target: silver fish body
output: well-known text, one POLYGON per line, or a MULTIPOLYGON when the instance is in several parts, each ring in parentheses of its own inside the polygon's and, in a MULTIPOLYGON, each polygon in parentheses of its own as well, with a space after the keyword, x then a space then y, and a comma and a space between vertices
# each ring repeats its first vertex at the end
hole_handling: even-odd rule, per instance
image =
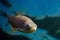
POLYGON ((37 27, 37 25, 29 18, 25 16, 17 15, 19 16, 12 16, 8 18, 10 19, 8 19, 10 24, 14 26, 13 27, 19 30, 20 31, 27 33, 31 33, 35 31, 36 31, 37 27))

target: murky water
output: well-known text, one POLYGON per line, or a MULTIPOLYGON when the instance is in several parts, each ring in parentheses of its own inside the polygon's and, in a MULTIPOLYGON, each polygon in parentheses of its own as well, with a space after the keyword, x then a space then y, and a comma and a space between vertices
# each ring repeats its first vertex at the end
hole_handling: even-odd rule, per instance
MULTIPOLYGON (((59 12, 60 8, 60 1, 58 0, 8 0, 11 4, 12 6, 9 8, 1 4, 0 5, 0 10, 4 10, 3 11, 8 13, 8 15, 12 16, 10 15, 14 15, 13 12, 13 11, 17 11, 18 12, 22 10, 26 11, 25 12, 25 14, 27 14, 31 16, 36 16, 41 19, 42 18, 46 16, 50 16, 54 17, 55 16, 59 16, 60 14, 60 10, 59 12)), ((8 20, 6 20, 8 19, 0 16, 0 24, 3 26, 1 28, 2 30, 10 35, 23 35, 28 37, 32 40, 59 40, 57 38, 53 37, 52 36, 47 34, 48 32, 48 30, 43 29, 39 28, 40 26, 38 28, 35 32, 31 34, 27 34, 16 31, 17 32, 12 32, 12 31, 9 24, 7 27, 5 26, 8 20)))

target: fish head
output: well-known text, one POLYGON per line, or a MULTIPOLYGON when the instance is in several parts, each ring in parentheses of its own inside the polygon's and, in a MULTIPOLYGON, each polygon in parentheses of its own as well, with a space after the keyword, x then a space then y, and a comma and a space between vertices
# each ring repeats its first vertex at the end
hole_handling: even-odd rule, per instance
POLYGON ((37 26, 34 22, 33 24, 29 23, 25 23, 24 25, 25 29, 24 32, 27 33, 32 33, 36 31, 37 27, 37 26))

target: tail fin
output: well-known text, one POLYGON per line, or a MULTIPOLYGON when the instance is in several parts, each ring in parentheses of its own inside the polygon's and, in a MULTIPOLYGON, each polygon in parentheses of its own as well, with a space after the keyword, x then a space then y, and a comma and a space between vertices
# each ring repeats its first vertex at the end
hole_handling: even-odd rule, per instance
POLYGON ((0 16, 5 17, 5 18, 8 17, 7 13, 2 11, 0 11, 0 16))

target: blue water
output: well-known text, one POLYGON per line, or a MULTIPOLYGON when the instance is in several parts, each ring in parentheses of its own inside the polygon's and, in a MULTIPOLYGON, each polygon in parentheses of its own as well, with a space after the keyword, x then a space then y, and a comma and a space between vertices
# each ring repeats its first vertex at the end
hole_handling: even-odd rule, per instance
MULTIPOLYGON (((14 11, 17 11, 24 10, 26 14, 28 14, 34 16, 38 16, 40 18, 44 17, 46 15, 51 16, 55 16, 60 15, 60 10, 59 12, 60 8, 60 1, 58 0, 8 0, 12 5, 12 7, 10 8, 5 7, 4 5, 0 4, 0 9, 6 12, 10 15, 12 15, 13 10, 14 11)), ((0 19, 0 23, 3 25, 2 29, 6 32, 12 35, 22 35, 20 34, 25 35, 27 36, 33 40, 44 40, 42 39, 47 40, 47 39, 45 39, 41 36, 45 36, 49 38, 48 39, 53 40, 57 40, 57 39, 48 35, 47 36, 47 31, 45 30, 39 29, 35 30, 37 31, 31 34, 26 34, 19 32, 15 32, 17 33, 12 32, 10 26, 8 24, 8 27, 5 27, 5 25, 7 21, 7 19, 5 18, 0 17, 1 21, 0 19), (7 32, 7 30, 8 30, 8 31, 7 32), (39 37, 39 35, 40 35, 40 36, 39 37), (42 38, 41 39, 41 37, 42 37, 42 38)))

